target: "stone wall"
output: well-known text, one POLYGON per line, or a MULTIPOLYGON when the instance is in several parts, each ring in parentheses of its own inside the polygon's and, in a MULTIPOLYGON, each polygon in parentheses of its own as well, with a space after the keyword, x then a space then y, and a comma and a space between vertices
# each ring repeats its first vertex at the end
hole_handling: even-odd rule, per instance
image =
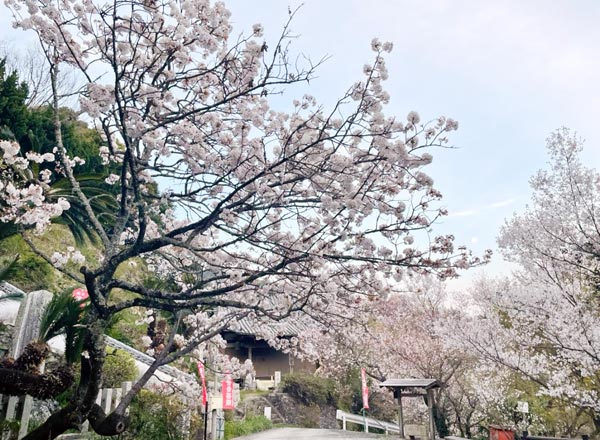
POLYGON ((328 405, 313 405, 307 406, 299 402, 289 395, 285 393, 274 393, 264 396, 247 397, 240 405, 237 410, 240 417, 250 414, 257 415, 263 415, 265 406, 270 406, 272 409, 271 413, 273 422, 293 425, 310 428, 337 429, 338 425, 336 418, 336 408, 328 405))

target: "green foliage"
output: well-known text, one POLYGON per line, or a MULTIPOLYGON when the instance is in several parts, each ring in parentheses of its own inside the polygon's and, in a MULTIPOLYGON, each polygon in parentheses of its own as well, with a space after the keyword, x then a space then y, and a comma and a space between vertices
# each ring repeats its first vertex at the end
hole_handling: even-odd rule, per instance
POLYGON ((272 421, 261 415, 256 416, 249 416, 240 421, 225 421, 225 440, 228 440, 237 437, 267 430, 273 427, 272 421))
MULTIPOLYGON (((72 280, 55 269, 43 259, 32 251, 20 234, 14 234, 2 240, 0 232, 0 266, 7 263, 17 253, 21 256, 6 275, 4 280, 13 284, 26 292, 43 289, 53 292, 60 291, 68 287, 72 287, 72 280)), ((38 250, 49 256, 58 249, 64 249, 68 246, 76 246, 73 235, 68 228, 61 225, 51 225, 46 233, 42 235, 30 236, 38 250)), ((86 256, 87 264, 93 266, 98 259, 99 251, 92 245, 88 244, 78 249, 86 256)), ((71 270, 78 271, 78 267, 72 263, 68 263, 71 270)), ((4 224, 0 223, 0 230, 4 224)))
MULTIPOLYGON (((74 196, 72 186, 69 180, 65 178, 61 178, 53 183, 47 194, 48 199, 57 199, 61 197, 65 198, 70 204, 70 208, 63 212, 61 216, 53 219, 53 223, 64 224, 69 228, 76 242, 81 245, 84 244, 86 239, 93 243, 97 242, 96 231, 91 227, 85 207, 77 195, 74 196)), ((100 221, 105 225, 112 225, 113 215, 118 206, 111 188, 104 182, 105 175, 101 174, 82 174, 80 173, 75 176, 79 184, 81 190, 89 201, 92 209, 100 221)))
MULTIPOLYGON (((0 139, 16 140, 20 144, 22 154, 32 151, 39 153, 53 152, 57 142, 54 125, 54 110, 50 105, 27 109, 26 102, 28 90, 25 83, 19 83, 18 72, 6 73, 5 60, 0 60, 0 139)), ((76 112, 68 108, 60 108, 59 112, 64 147, 70 156, 78 156, 85 160, 85 164, 74 167, 75 176, 101 222, 110 227, 117 205, 113 187, 105 183, 104 179, 112 170, 103 164, 99 154, 99 149, 103 142, 97 130, 88 127, 86 123, 79 120, 76 112)), ((50 182, 51 189, 46 197, 50 200, 64 197, 70 202, 71 208, 54 221, 68 226, 78 244, 83 244, 86 238, 94 243, 97 238, 79 198, 74 195, 69 181, 63 177, 50 182)), ((14 223, 0 223, 0 240, 20 232, 14 223)), ((54 169, 54 163, 34 164, 31 171, 35 177, 43 168, 54 169)))
POLYGON ((64 107, 60 109, 60 115, 62 126, 63 141, 66 148, 70 155, 80 157, 85 160, 85 164, 77 166, 77 172, 80 174, 107 174, 107 166, 102 164, 102 160, 99 155, 99 149, 103 144, 102 138, 97 130, 88 127, 86 123, 78 119, 78 115, 74 110, 64 107))
MULTIPOLYGON (((14 269, 19 258, 19 254, 12 257, 4 258, 0 259, 0 281, 4 281, 8 276, 11 270, 14 269)), ((23 294, 19 293, 20 294, 6 295, 0 299, 11 299, 13 298, 18 299, 22 299, 23 294)))
POLYGON ((120 437, 124 440, 183 440, 184 437, 177 425, 180 416, 184 409, 183 404, 175 398, 152 392, 143 389, 133 401, 130 407, 130 422, 129 429, 120 437))
POLYGON ((512 377, 510 387, 513 391, 506 399, 503 406, 490 414, 489 418, 490 424, 507 423, 519 423, 523 421, 523 414, 515 411, 518 401, 525 401, 529 403, 529 412, 526 417, 530 432, 542 435, 565 435, 569 437, 575 437, 586 431, 593 432, 595 428, 592 413, 582 410, 571 401, 546 395, 540 393, 540 385, 515 373, 512 377))
POLYGON ((107 353, 102 374, 103 374, 103 387, 110 388, 114 388, 121 387, 122 382, 127 381, 134 381, 137 377, 139 373, 134 359, 130 354, 122 350, 107 349, 107 353))
POLYGON ((146 327, 135 323, 140 319, 140 315, 133 309, 127 309, 112 316, 109 322, 108 322, 105 334, 126 344, 139 349, 143 349, 139 343, 140 337, 146 334, 146 327))
MULTIPOLYGON (((390 421, 397 421, 397 404, 392 395, 388 391, 382 390, 370 390, 369 401, 369 405, 370 409, 367 412, 369 416, 379 420, 390 421)), ((362 396, 361 398, 361 409, 362 407, 362 396)))
MULTIPOLYGON (((61 122, 64 147, 71 156, 78 156, 85 160, 85 164, 76 166, 73 171, 82 191, 90 201, 93 210, 105 224, 110 224, 117 206, 112 187, 104 182, 104 178, 109 174, 110 168, 102 164, 99 154, 99 149, 103 142, 98 132, 90 128, 83 122, 77 119, 77 115, 72 109, 60 108, 59 115, 61 122)), ((89 224, 85 210, 78 197, 73 194, 70 182, 65 178, 60 178, 51 182, 51 188, 47 197, 52 198, 65 197, 72 206, 62 216, 54 221, 66 225, 70 228, 77 243, 83 243, 85 239, 95 242, 96 236, 89 224)), ((26 135, 18 139, 23 152, 34 151, 40 153, 51 152, 56 145, 56 138, 54 128, 54 110, 49 106, 43 106, 30 110, 28 117, 28 131, 26 135)), ((53 168, 53 164, 41 164, 45 167, 53 168)))
POLYGON ((0 437, 4 439, 11 440, 16 440, 18 437, 18 433, 20 426, 20 422, 15 420, 0 420, 0 437))
MULTIPOLYGON (((355 414, 360 414, 363 407, 360 370, 359 368, 348 369, 345 375, 338 377, 336 381, 336 387, 338 394, 337 408, 355 414)), ((367 410, 367 415, 379 420, 395 421, 397 416, 397 405, 390 393, 383 390, 369 389, 369 410, 367 410)))
POLYGON ((292 374, 285 377, 282 382, 284 392, 289 394, 305 405, 309 406, 313 404, 320 405, 330 405, 337 406, 338 399, 339 395, 336 389, 336 385, 333 379, 319 377, 314 375, 304 374, 292 374))
POLYGON ((71 293, 73 289, 71 288, 55 295, 45 309, 41 319, 40 328, 40 340, 47 341, 56 336, 65 334, 65 358, 67 362, 71 364, 77 361, 82 351, 85 329, 77 325, 83 314, 86 313, 86 309, 80 301, 74 299, 71 293))
MULTIPOLYGON (((76 167, 75 171, 80 174, 101 173, 106 173, 106 168, 102 163, 99 154, 99 148, 103 143, 99 134, 95 129, 89 128, 85 122, 79 120, 76 111, 62 106, 59 110, 59 117, 61 121, 61 132, 64 145, 69 155, 82 157, 87 162, 76 167)), ((51 152, 56 145, 56 139, 54 125, 54 109, 48 105, 28 109, 27 113, 23 115, 27 129, 23 135, 15 137, 24 152, 31 151, 42 153, 51 152)))
POLYGON ((360 373, 360 369, 349 369, 344 376, 338 379, 338 394, 339 392, 338 407, 342 410, 357 414, 362 410, 362 397, 360 373))
POLYGON ((19 254, 19 259, 10 265, 9 269, 4 275, 4 280, 13 283, 23 290, 28 291, 43 289, 52 290, 55 286, 56 281, 53 268, 41 258, 34 254, 29 247, 20 236, 14 235, 0 241, 0 255, 7 256, 0 259, 0 265, 4 266, 11 260, 15 254, 19 254))
POLYGON ((5 139, 8 138, 18 139, 25 134, 27 127, 27 118, 28 110, 26 105, 26 101, 28 93, 28 86, 23 82, 19 82, 19 78, 17 72, 12 72, 8 73, 6 67, 6 58, 0 61, 0 136, 5 139))

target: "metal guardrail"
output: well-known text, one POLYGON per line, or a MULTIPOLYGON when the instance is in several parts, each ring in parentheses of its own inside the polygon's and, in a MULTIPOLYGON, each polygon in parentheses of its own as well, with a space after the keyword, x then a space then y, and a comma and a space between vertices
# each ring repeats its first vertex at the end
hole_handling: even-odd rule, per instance
MULTIPOLYGON (((523 431, 521 437, 522 440, 579 440, 578 438, 556 437, 543 436, 529 435, 527 431, 523 431)), ((589 435, 585 434, 582 434, 581 437, 582 440, 589 440, 589 435)))
POLYGON ((386 434, 391 433, 399 433, 399 429, 398 425, 393 423, 381 421, 372 418, 345 412, 337 409, 336 414, 336 419, 342 421, 342 429, 346 430, 347 423, 352 423, 360 425, 365 427, 365 432, 369 432, 369 428, 374 428, 383 430, 386 434))

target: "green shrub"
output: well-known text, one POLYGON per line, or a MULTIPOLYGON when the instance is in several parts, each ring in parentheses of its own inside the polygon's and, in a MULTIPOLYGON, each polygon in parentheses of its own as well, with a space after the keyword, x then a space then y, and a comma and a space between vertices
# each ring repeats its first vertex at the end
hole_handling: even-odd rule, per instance
MULTIPOLYGON (((338 403, 337 408, 355 414, 360 414, 363 406, 360 372, 358 368, 348 369, 345 375, 341 375, 338 379, 337 384, 338 396, 338 403)), ((370 408, 367 412, 367 415, 376 419, 390 421, 396 420, 397 414, 397 405, 391 393, 385 390, 369 388, 369 404, 370 408)), ((360 425, 353 425, 358 427, 360 425)))
POLYGON ((314 404, 319 405, 330 405, 337 406, 338 398, 335 382, 331 379, 305 374, 293 374, 286 376, 283 380, 283 391, 289 394, 303 404, 309 406, 314 404))
POLYGON ((178 423, 180 416, 184 410, 183 404, 175 398, 145 390, 142 390, 133 401, 130 407, 130 422, 128 430, 120 437, 124 440, 183 440, 184 436, 178 423))
POLYGON ((241 421, 226 421, 224 435, 226 440, 232 439, 232 438, 250 434, 267 430, 272 428, 272 421, 261 415, 260 415, 258 416, 249 416, 241 421))
POLYGON ((112 349, 108 348, 103 370, 103 388, 120 388, 123 381, 133 381, 137 378, 139 373, 134 359, 130 354, 122 350, 112 349))
POLYGON ((0 437, 9 440, 15 440, 18 438, 18 434, 20 426, 20 422, 12 420, 11 421, 7 420, 0 420, 0 437))
POLYGON ((136 343, 145 332, 146 328, 135 323, 139 319, 139 315, 135 310, 127 309, 116 314, 112 315, 105 332, 105 334, 132 347, 143 350, 143 347, 136 343))

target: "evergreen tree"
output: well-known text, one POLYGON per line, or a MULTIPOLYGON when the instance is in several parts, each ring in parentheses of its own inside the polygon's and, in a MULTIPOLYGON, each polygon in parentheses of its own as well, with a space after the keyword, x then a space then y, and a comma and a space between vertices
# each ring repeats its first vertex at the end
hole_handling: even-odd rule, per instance
POLYGON ((25 82, 20 82, 16 71, 11 72, 7 72, 6 59, 0 60, 0 138, 17 140, 25 134, 27 130, 28 109, 26 105, 26 101, 28 93, 28 88, 25 82))

